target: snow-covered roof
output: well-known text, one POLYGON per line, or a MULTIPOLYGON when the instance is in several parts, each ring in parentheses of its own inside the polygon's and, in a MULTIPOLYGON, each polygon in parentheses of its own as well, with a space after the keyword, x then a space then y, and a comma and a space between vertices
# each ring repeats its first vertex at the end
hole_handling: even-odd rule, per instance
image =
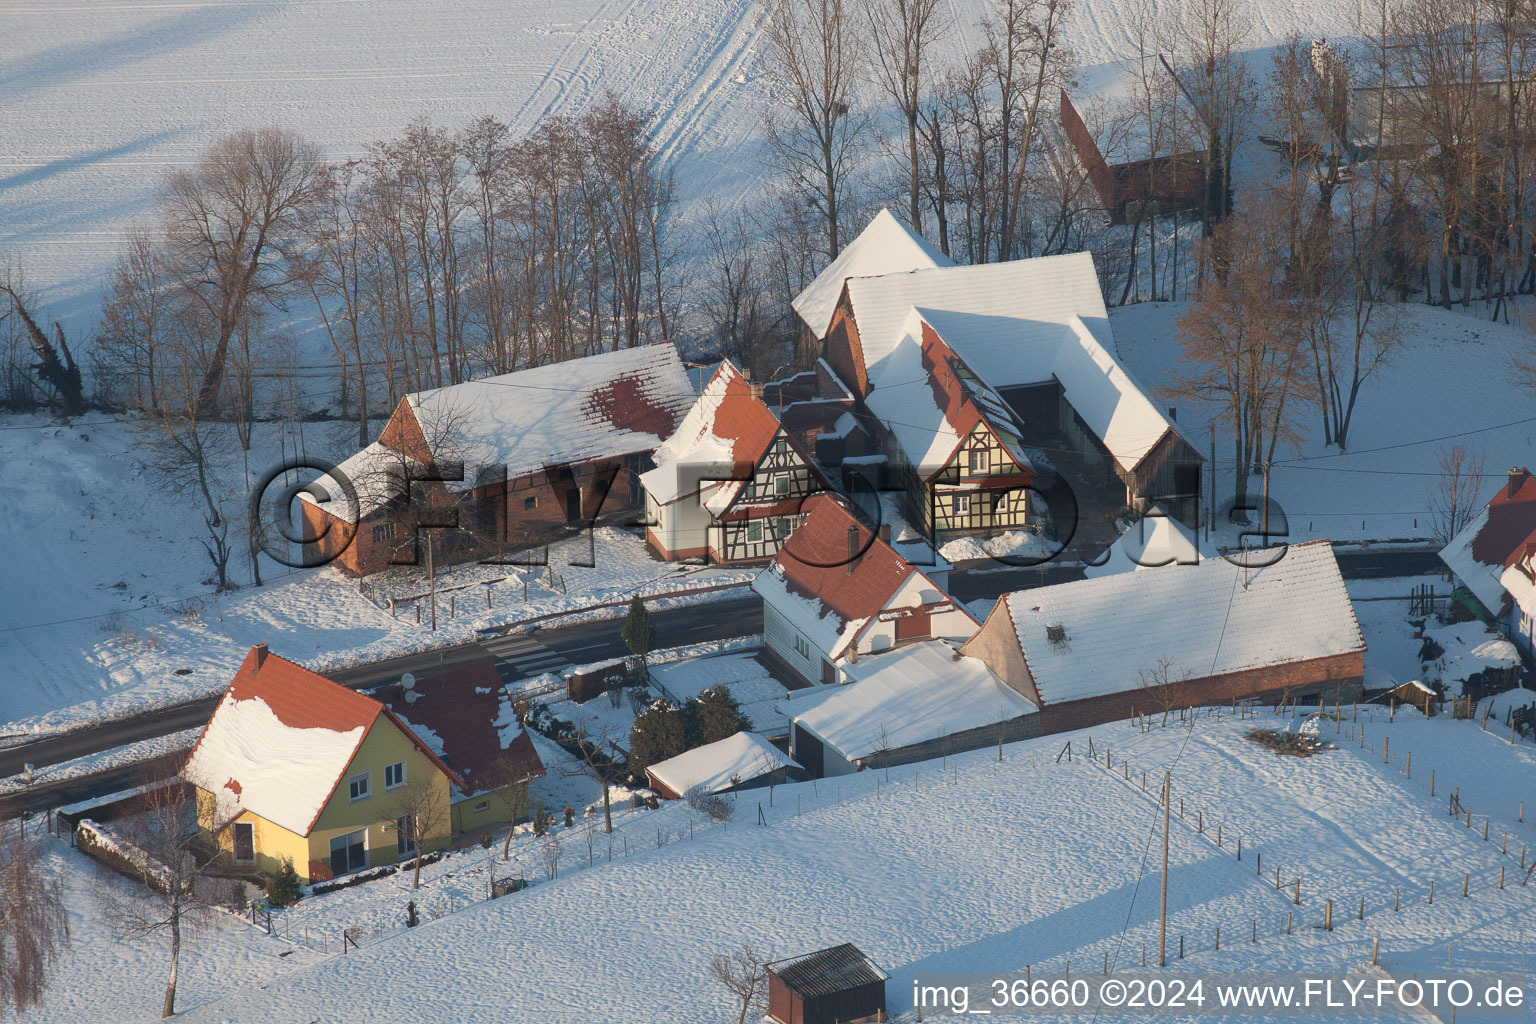
POLYGON ((859 759, 883 750, 894 750, 1038 712, 1037 706, 1001 681, 981 660, 962 656, 942 640, 931 640, 901 647, 887 653, 865 657, 844 667, 855 681, 847 685, 819 687, 793 694, 786 703, 785 715, 849 759, 859 759))
POLYGON ((1167 658, 1172 672, 1194 678, 1364 651, 1366 646, 1329 541, 1323 540, 1242 555, 1248 565, 1274 564, 1248 570, 1222 557, 1193 566, 1170 566, 1158 572, 1129 572, 1013 593, 1003 596, 1019 644, 1043 703, 1050 704, 1139 689, 1142 675, 1167 658))
POLYGON ((1032 473, 1033 467, 1019 440, 1020 427, 1013 412, 984 379, 979 378, 931 324, 928 311, 912 308, 903 324, 901 341, 881 365, 879 378, 871 376, 872 389, 866 403, 892 434, 908 462, 926 477, 943 470, 962 440, 982 421, 1016 461, 1021 472, 1032 473))
POLYGON ((375 441, 340 463, 334 473, 321 476, 298 495, 300 499, 316 505, 342 521, 353 523, 374 513, 392 498, 403 493, 405 473, 421 469, 417 462, 375 441), (338 479, 350 484, 357 503, 355 508, 346 488, 338 479))
POLYGON ((438 458, 465 463, 467 487, 476 467, 505 466, 509 477, 518 477, 551 466, 650 451, 670 435, 696 397, 673 344, 661 343, 599 354, 413 394, 406 399, 430 445, 445 437, 438 458))
POLYGON ((752 589, 823 653, 835 660, 855 641, 867 623, 885 609, 909 578, 920 572, 830 495, 818 494, 805 502, 806 519, 791 535, 770 564, 753 580, 752 589), (856 554, 849 559, 850 542, 856 554))
POLYGON ((814 331, 818 338, 824 336, 842 292, 845 281, 852 277, 868 276, 955 265, 942 251, 900 221, 887 210, 883 208, 865 228, 792 302, 792 308, 814 331))
POLYGON ((1512 489, 1502 482, 1499 490, 1471 521, 1440 553, 1440 558, 1491 612, 1501 614, 1507 600, 1511 600, 1528 615, 1536 617, 1536 581, 1532 575, 1533 558, 1536 554, 1536 476, 1524 469, 1516 471, 1517 486, 1512 489))
POLYGON ((650 778, 680 796, 698 786, 711 793, 722 791, 785 767, 799 768, 798 764, 757 734, 740 731, 724 739, 698 747, 649 767, 646 772, 650 778))
POLYGON ((1069 402, 1126 471, 1132 469, 1173 426, 1115 357, 1112 335, 1091 254, 1084 252, 974 266, 951 267, 851 279, 848 286, 867 375, 872 389, 911 379, 913 356, 906 348, 912 337, 910 310, 915 309, 979 378, 996 390, 1058 379, 1069 402))
POLYGON ((1138 520, 1110 546, 1096 562, 1085 567, 1084 573, 1089 578, 1159 567, 1196 564, 1219 556, 1209 544, 1198 540, 1196 534, 1173 517, 1149 515, 1138 520))
POLYGON ((659 504, 667 504, 705 489, 710 492, 703 502, 714 515, 722 514, 751 480, 753 471, 780 429, 779 420, 763 400, 752 393, 751 385, 730 360, 724 360, 686 413, 678 427, 652 455, 656 466, 640 477, 648 494, 659 504))
POLYGON ((461 782, 411 730, 380 703, 257 647, 251 650, 215 710, 183 768, 183 777, 215 795, 221 821, 248 810, 297 835, 308 835, 366 735, 380 716, 385 716, 442 769, 453 785, 461 782))

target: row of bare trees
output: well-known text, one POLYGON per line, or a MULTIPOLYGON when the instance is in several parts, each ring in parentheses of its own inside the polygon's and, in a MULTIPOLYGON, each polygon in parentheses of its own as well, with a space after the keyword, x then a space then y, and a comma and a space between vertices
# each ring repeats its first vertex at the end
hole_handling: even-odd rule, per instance
POLYGON ((237 132, 214 145, 195 167, 169 175, 153 222, 132 236, 111 277, 95 348, 97 385, 112 399, 143 411, 250 420, 256 416, 261 378, 293 375, 284 357, 285 324, 303 305, 318 312, 335 351, 339 403, 357 411, 361 442, 367 443, 367 422, 407 392, 669 336, 672 189, 649 139, 650 117, 609 97, 578 117, 548 117, 524 138, 511 138, 505 125, 487 116, 456 132, 418 119, 398 138, 377 142, 361 158, 332 165, 304 139, 276 128, 237 132))

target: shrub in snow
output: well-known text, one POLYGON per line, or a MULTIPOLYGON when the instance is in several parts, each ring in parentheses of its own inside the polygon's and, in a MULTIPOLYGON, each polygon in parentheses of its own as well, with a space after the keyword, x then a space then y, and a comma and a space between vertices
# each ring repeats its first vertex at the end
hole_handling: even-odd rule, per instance
POLYGON ((406 924, 407 928, 415 928, 419 923, 419 918, 414 900, 410 900, 407 905, 406 924))
POLYGON ((267 900, 273 907, 285 907, 297 902, 302 896, 301 884, 291 859, 285 858, 281 866, 273 876, 267 887, 267 900))
POLYGON ((678 755, 686 750, 686 738, 684 716, 676 706, 664 698, 659 698, 637 716, 630 734, 629 770, 638 780, 649 766, 678 755))
POLYGON ((535 837, 542 837, 546 835, 548 831, 549 819, 545 810, 541 804, 536 810, 533 821, 532 829, 535 837))
POLYGON ((717 685, 705 689, 688 704, 686 725, 690 747, 708 744, 727 738, 740 731, 750 731, 751 723, 741 712, 739 703, 725 686, 717 685))
POLYGON ((564 818, 564 824, 567 829, 574 827, 575 819, 574 808, 570 806, 566 806, 563 810, 564 818))
POLYGON ((245 882, 239 879, 232 879, 229 901, 229 907, 234 913, 243 915, 247 909, 248 905, 245 882))
POLYGON ((704 786, 695 786, 687 791, 684 795, 687 804, 693 809, 706 816, 712 821, 723 823, 731 819, 734 808, 733 802, 721 794, 709 792, 704 786))
POLYGON ((480 842, 483 849, 489 849, 491 846, 493 841, 491 833, 488 831, 483 831, 480 838, 480 842))

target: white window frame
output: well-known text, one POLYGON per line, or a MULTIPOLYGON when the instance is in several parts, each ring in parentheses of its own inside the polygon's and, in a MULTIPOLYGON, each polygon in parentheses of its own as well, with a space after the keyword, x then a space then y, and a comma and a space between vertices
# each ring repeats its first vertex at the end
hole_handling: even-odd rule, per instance
POLYGON ((230 837, 231 841, 231 854, 234 862, 240 864, 253 864, 256 860, 254 823, 250 822, 236 822, 231 827, 230 837), (240 845, 236 831, 242 828, 249 829, 251 838, 251 858, 242 858, 238 856, 240 845))
POLYGON ((399 816, 394 821, 396 837, 396 858, 414 855, 417 850, 417 844, 411 839, 409 827, 402 826, 409 816, 399 816))
POLYGON ((971 500, 969 495, 965 494, 954 494, 953 498, 952 513, 957 516, 965 516, 970 514, 971 508, 970 504, 971 500))
POLYGON ((475 803, 472 808, 473 813, 482 813, 489 809, 489 800, 482 800, 475 803))
POLYGON ((970 449, 969 456, 969 472, 973 475, 984 475, 989 469, 988 451, 984 448, 979 447, 970 449))
POLYGON ((349 803, 354 803, 369 799, 373 795, 370 770, 348 776, 349 803), (358 780, 362 780, 363 792, 359 795, 355 794, 353 786, 358 780))
POLYGON ((384 771, 385 787, 386 791, 392 791, 405 785, 407 776, 406 762, 402 760, 385 766, 384 771), (399 768, 398 778, 394 783, 390 783, 391 770, 399 768))

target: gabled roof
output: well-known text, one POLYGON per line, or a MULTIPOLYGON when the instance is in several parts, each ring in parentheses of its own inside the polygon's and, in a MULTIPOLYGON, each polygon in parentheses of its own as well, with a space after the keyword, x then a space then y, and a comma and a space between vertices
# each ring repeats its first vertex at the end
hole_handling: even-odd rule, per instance
POLYGON ((812 998, 888 980, 888 976, 852 943, 842 945, 767 964, 767 969, 792 991, 804 998, 812 998))
POLYGON ((792 308, 813 330, 818 338, 824 336, 842 292, 845 281, 852 277, 869 276, 955 265, 944 253, 883 208, 864 229, 792 302, 792 308))
POLYGON ((962 440, 983 422, 1016 463, 1021 474, 1033 475, 1033 468, 1019 441, 1020 427, 1013 412, 988 383, 978 377, 928 321, 926 311, 914 308, 909 312, 900 344, 882 364, 883 373, 866 401, 870 409, 890 430, 907 460, 925 480, 945 469, 962 440))
POLYGON ((907 379, 911 357, 901 352, 910 333, 909 312, 914 307, 981 380, 1000 390, 1057 379, 1069 402, 1126 472, 1134 468, 1174 426, 1114 357, 1112 333, 1090 253, 1084 252, 974 266, 951 267, 850 279, 846 285, 858 328, 858 341, 871 387, 907 379))
POLYGON ((541 777, 547 773, 523 724, 517 718, 494 661, 489 657, 419 674, 412 692, 391 687, 386 706, 432 748, 460 778, 459 791, 465 797, 541 777))
POLYGON ((1214 549, 1199 540, 1194 532, 1173 517, 1148 515, 1140 519, 1110 545, 1096 563, 1085 567, 1084 574, 1089 578, 1166 566, 1198 564, 1203 561, 1219 557, 1214 549))
POLYGON ((267 653, 264 645, 257 645, 248 654, 192 750, 182 771, 185 778, 215 795, 223 819, 248 810, 294 833, 307 836, 346 772, 365 736, 382 715, 458 785, 463 783, 410 728, 376 700, 341 686, 286 659, 267 653))
POLYGON ((422 468, 417 462, 376 441, 339 463, 334 474, 322 475, 298 495, 301 499, 317 505, 333 516, 346 522, 356 522, 371 515, 395 497, 406 493, 406 475, 422 468), (354 495, 349 495, 337 477, 351 485, 354 495), (357 505, 353 506, 352 497, 356 498, 357 505))
POLYGON ((1139 689, 1141 673, 1154 670, 1159 659, 1169 659, 1173 672, 1195 678, 1364 651, 1365 644, 1329 541, 1321 540, 1243 555, 1250 566, 1275 559, 1272 565, 1247 570, 1221 557, 1195 566, 1170 566, 1159 571, 1122 573, 1008 594, 999 599, 1011 620, 1015 635, 1044 705, 1139 689))
POLYGON ((1005 684, 980 659, 962 656, 941 639, 907 645, 886 653, 868 656, 844 668, 853 681, 847 685, 792 692, 785 703, 785 714, 848 759, 857 760, 885 750, 895 750, 1039 712, 1035 704, 1005 684))
POLYGON ((724 739, 692 749, 647 768, 647 774, 654 780, 681 797, 698 786, 708 793, 719 792, 763 776, 784 767, 800 766, 759 735, 740 731, 724 739))
POLYGON ((1533 577, 1532 557, 1536 552, 1536 476, 1527 469, 1512 470, 1517 483, 1512 492, 1508 482, 1501 482, 1499 490, 1471 521, 1440 553, 1440 558, 1491 611, 1500 615, 1507 601, 1512 601, 1528 615, 1536 616, 1536 581, 1533 577))
POLYGON ((769 565, 754 580, 752 589, 793 621, 797 628, 831 658, 838 658, 914 574, 928 578, 900 556, 832 496, 819 493, 804 504, 808 517, 793 533, 769 565))
POLYGON ((674 431, 654 453, 655 468, 644 473, 641 478, 648 494, 659 504, 668 504, 706 489, 712 491, 704 503, 714 514, 721 514, 751 480, 753 471, 781 429, 779 420, 761 397, 753 395, 751 385, 730 360, 724 360, 674 431))
POLYGON ((545 467, 651 451, 670 435, 696 396, 673 344, 663 343, 592 355, 410 395, 405 399, 430 444, 449 438, 434 455, 441 460, 465 462, 467 487, 476 467, 505 466, 509 477, 526 475, 545 467))

